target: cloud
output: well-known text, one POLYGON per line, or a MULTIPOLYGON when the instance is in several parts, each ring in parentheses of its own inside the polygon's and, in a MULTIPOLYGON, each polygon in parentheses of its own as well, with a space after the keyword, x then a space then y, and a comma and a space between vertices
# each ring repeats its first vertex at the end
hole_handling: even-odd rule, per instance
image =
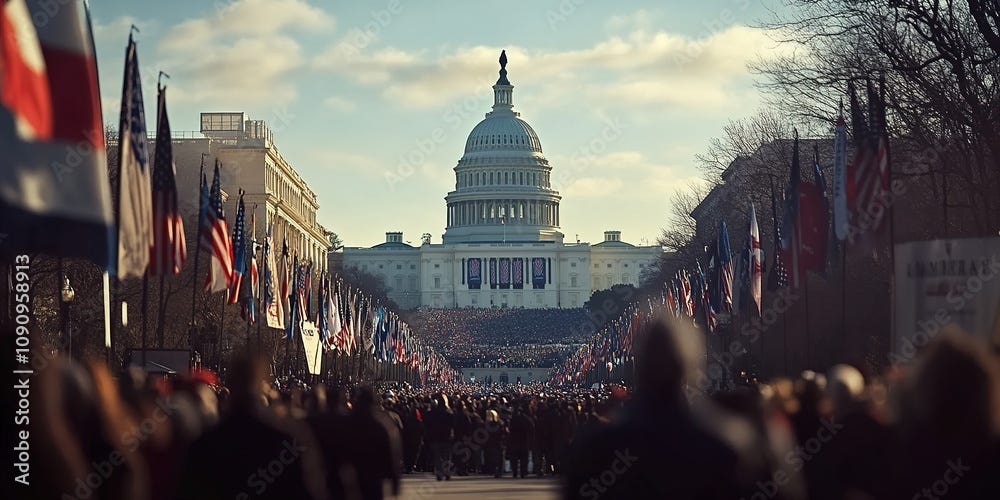
POLYGON ((624 183, 620 178, 596 177, 585 177, 583 178, 578 178, 567 187, 562 194, 566 197, 578 198, 600 198, 607 197, 615 193, 623 187, 624 183))
POLYGON ((326 108, 336 112, 340 112, 345 113, 353 111, 357 108, 356 104, 352 101, 338 96, 331 96, 324 99, 323 103, 326 108))
MULTIPOLYGON (((589 47, 577 50, 528 50, 517 46, 507 47, 509 77, 516 87, 519 80, 532 82, 531 92, 550 105, 560 105, 583 97, 606 107, 623 105, 641 109, 648 106, 723 109, 740 101, 729 89, 750 77, 745 65, 753 59, 771 57, 780 51, 765 30, 735 25, 700 38, 639 27, 625 35, 612 35, 589 47)), ((375 47, 376 42, 368 38, 365 45, 353 44, 349 35, 312 60, 315 68, 340 74, 360 84, 380 88, 384 98, 408 107, 425 108, 437 106, 484 90, 496 77, 499 47, 479 46, 461 47, 433 55, 424 50, 411 51, 395 47, 375 47)), ((615 27, 633 26, 639 21, 625 17, 608 21, 615 27)))
POLYGON ((298 41, 293 37, 300 31, 312 31, 331 28, 335 22, 331 16, 301 0, 240 0, 229 3, 217 3, 213 13, 184 21, 168 29, 163 35, 156 51, 157 67, 167 68, 172 77, 173 98, 178 102, 207 103, 217 107, 241 107, 261 103, 286 103, 297 98, 297 88, 291 74, 302 67, 307 60, 298 41))

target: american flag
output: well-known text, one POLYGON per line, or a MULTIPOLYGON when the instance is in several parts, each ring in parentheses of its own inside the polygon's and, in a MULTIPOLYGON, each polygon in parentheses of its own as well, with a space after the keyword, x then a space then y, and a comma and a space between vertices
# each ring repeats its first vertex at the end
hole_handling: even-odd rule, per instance
POLYGON ((152 185, 154 239, 148 271, 149 275, 156 276, 168 273, 178 275, 186 260, 186 245, 182 218, 178 210, 177 194, 170 128, 166 105, 165 88, 161 86, 158 97, 158 115, 152 185))
POLYGON ((209 271, 205 285, 206 290, 212 292, 226 290, 232 280, 233 272, 233 250, 223 209, 220 181, 220 169, 218 160, 216 160, 214 176, 210 191, 207 190, 205 178, 202 182, 202 198, 199 234, 199 249, 207 252, 211 258, 209 271))
POLYGON ((147 136, 140 74, 135 43, 130 33, 126 53, 119 128, 119 144, 118 249, 118 262, 117 273, 118 277, 141 276, 147 272, 153 241, 152 186, 148 158, 147 136))
POLYGON ((708 282, 706 279, 699 262, 697 265, 697 273, 698 289, 697 294, 699 295, 702 308, 705 316, 704 320, 708 333, 714 333, 717 327, 717 317, 711 303, 708 282))
POLYGON ((0 224, 3 246, 18 253, 45 253, 52 256, 85 258, 105 269, 113 268, 114 226, 95 62, 89 19, 83 20, 80 2, 62 2, 57 7, 49 2, 10 0, 0 3, 0 113, 5 117, 0 122, 0 170, 4 175, 0 224), (48 21, 34 23, 33 18, 48 21))
POLYGON ((259 277, 258 266, 256 256, 257 252, 256 233, 256 206, 252 211, 250 227, 251 229, 246 241, 246 251, 250 253, 246 259, 246 266, 244 276, 249 275, 249 279, 244 279, 241 290, 241 310, 242 318, 252 325, 257 319, 257 302, 259 286, 259 277))
POLYGON ((680 285, 681 295, 681 304, 684 314, 689 317, 693 317, 694 314, 692 293, 692 289, 689 277, 686 270, 680 270, 678 276, 678 281, 680 285))
POLYGON ((772 180, 771 191, 772 225, 774 229, 774 259, 769 279, 768 288, 772 291, 788 286, 788 278, 787 271, 784 265, 781 249, 782 233, 781 225, 778 218, 776 209, 777 205, 772 180))
MULTIPOLYGON (((286 340, 292 340, 296 329, 302 320, 302 316, 299 302, 298 283, 296 283, 296 292, 289 294, 289 314, 286 323, 286 340)), ((293 260, 292 269, 291 273, 295 273, 295 277, 297 282, 301 276, 297 270, 299 266, 297 255, 293 260)))
POLYGON ((868 103, 868 120, 867 125, 858 104, 853 85, 849 88, 851 95, 852 121, 854 126, 856 147, 855 158, 848 170, 848 202, 855 224, 869 232, 875 232, 880 228, 886 211, 883 205, 889 190, 889 150, 888 137, 885 130, 885 109, 883 97, 879 94, 885 90, 884 76, 880 83, 881 89, 877 91, 870 80, 867 85, 868 103))
POLYGON ((245 212, 244 193, 242 189, 239 192, 239 198, 237 206, 237 213, 232 235, 233 249, 233 276, 229 285, 228 302, 232 304, 238 303, 243 282, 243 276, 246 270, 247 262, 247 245, 245 233, 245 212))
POLYGON ((750 225, 749 230, 750 252, 749 258, 750 262, 749 275, 750 284, 749 286, 750 296, 757 310, 758 317, 761 313, 762 292, 761 287, 763 268, 763 254, 761 246, 758 222, 757 222, 755 206, 751 203, 750 225))
POLYGON ((721 309, 726 312, 732 312, 733 298, 733 265, 729 242, 727 225, 725 221, 721 221, 719 231, 717 253, 719 288, 721 295, 721 309))

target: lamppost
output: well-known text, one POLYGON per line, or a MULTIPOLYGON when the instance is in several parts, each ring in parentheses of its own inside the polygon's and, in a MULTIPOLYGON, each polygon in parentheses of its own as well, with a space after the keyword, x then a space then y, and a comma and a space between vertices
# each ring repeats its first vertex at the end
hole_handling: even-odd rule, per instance
POLYGON ((72 337, 70 329, 70 322, 69 318, 70 310, 70 304, 75 300, 75 291, 71 285, 68 276, 64 276, 61 292, 60 313, 62 339, 67 351, 68 357, 72 360, 72 337))

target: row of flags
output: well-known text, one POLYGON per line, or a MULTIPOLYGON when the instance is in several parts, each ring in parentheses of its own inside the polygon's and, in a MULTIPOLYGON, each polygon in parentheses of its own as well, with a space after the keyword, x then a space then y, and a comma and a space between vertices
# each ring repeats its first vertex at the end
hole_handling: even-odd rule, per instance
MULTIPOLYGON (((178 275, 187 262, 187 247, 179 205, 165 87, 157 85, 156 135, 151 162, 137 46, 131 32, 126 46, 118 136, 119 170, 109 178, 92 30, 88 9, 80 0, 69 1, 50 11, 41 1, 9 0, 0 3, 0 152, 0 212, 0 254, 37 253, 90 260, 117 278, 178 275), (112 205, 112 190, 118 194, 116 211, 112 205), (33 17, 49 20, 36 26, 33 17)), ((314 287, 312 264, 289 255, 287 241, 275 252, 272 221, 260 243, 257 239, 256 206, 248 213, 241 189, 234 224, 229 228, 223 205, 219 159, 210 184, 201 165, 197 249, 209 259, 204 284, 206 292, 226 292, 228 303, 241 304, 241 317, 251 325, 260 320, 259 301, 269 327, 283 329, 291 337, 304 320, 317 323, 325 347, 349 353, 365 349, 383 361, 406 364, 437 380, 451 380, 457 376, 440 355, 418 342, 408 326, 395 315, 324 272, 314 287)))
MULTIPOLYGON (((798 135, 794 135, 790 176, 782 198, 782 219, 778 214, 778 203, 772 183, 770 196, 774 254, 767 288, 771 291, 802 285, 807 271, 825 275, 831 250, 850 242, 867 250, 885 227, 890 203, 889 143, 885 125, 884 81, 877 87, 869 80, 867 87, 868 111, 863 110, 853 82, 848 87, 854 143, 854 158, 848 163, 847 126, 842 107, 834 123, 833 188, 832 202, 826 197, 827 185, 819 159, 818 147, 814 147, 812 181, 802 177, 798 135)), ((622 315, 608 324, 553 372, 551 381, 556 384, 579 382, 596 366, 606 366, 608 371, 631 358, 634 339, 659 310, 665 310, 675 317, 693 321, 710 334, 717 330, 719 313, 756 318, 761 317, 764 259, 756 207, 750 202, 743 247, 735 256, 731 253, 728 227, 725 221, 720 222, 717 236, 707 255, 707 277, 698 261, 693 270, 679 269, 665 285, 661 297, 630 305, 622 315)))

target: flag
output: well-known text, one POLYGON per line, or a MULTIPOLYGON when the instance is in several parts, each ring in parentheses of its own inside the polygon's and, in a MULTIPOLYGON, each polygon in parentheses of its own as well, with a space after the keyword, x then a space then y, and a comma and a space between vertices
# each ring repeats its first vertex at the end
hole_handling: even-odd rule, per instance
POLYGON ((239 299, 247 263, 247 249, 245 233, 245 214, 244 191, 240 188, 237 206, 237 212, 232 234, 233 256, 233 268, 232 278, 229 282, 228 293, 228 302, 232 304, 238 303, 239 299))
POLYGON ((805 194, 809 196, 808 208, 800 208, 804 218, 803 227, 805 237, 804 241, 812 245, 816 253, 813 257, 813 269, 824 276, 829 266, 830 242, 830 204, 826 196, 827 184, 819 162, 818 145, 814 144, 814 151, 813 174, 815 184, 812 193, 804 189, 805 194))
POLYGON ((884 99, 880 94, 885 91, 884 75, 880 83, 881 89, 877 91, 869 80, 867 85, 868 103, 868 121, 865 123, 853 86, 848 87, 852 94, 852 120, 858 119, 859 123, 855 125, 855 160, 852 164, 848 173, 854 189, 849 192, 848 201, 854 228, 863 234, 875 233, 881 228, 885 213, 889 209, 887 205, 889 192, 890 173, 889 168, 889 149, 888 138, 885 127, 885 110, 884 99))
POLYGON ((699 262, 697 265, 697 273, 699 285, 697 292, 704 316, 703 320, 708 333, 714 333, 717 327, 717 317, 711 303, 708 283, 703 273, 699 262))
POLYGON ((769 278, 768 289, 772 291, 782 288, 788 285, 788 280, 787 273, 782 256, 783 252, 781 251, 782 239, 782 229, 777 215, 776 202, 773 182, 772 180, 771 189, 772 226, 773 228, 773 250, 774 260, 772 264, 769 278))
POLYGON ((324 294, 326 293, 325 286, 325 275, 321 274, 319 278, 319 284, 317 292, 318 300, 317 314, 315 318, 321 346, 325 350, 329 349, 328 341, 330 334, 328 319, 326 312, 327 303, 324 294))
POLYGON ((693 301, 691 284, 688 276, 686 270, 679 270, 678 279, 681 290, 681 294, 683 313, 688 317, 693 317, 694 313, 693 308, 694 303, 693 301))
POLYGON ((828 227, 828 218, 824 213, 825 197, 816 184, 802 181, 799 157, 799 143, 797 132, 794 139, 792 166, 789 183, 786 193, 781 245, 791 284, 797 288, 805 277, 805 273, 810 270, 820 272, 824 269, 826 258, 828 227))
POLYGON ((835 231, 836 239, 843 241, 847 236, 849 222, 848 217, 847 184, 847 135, 846 124, 843 114, 843 101, 841 101, 838 117, 835 124, 834 145, 834 174, 833 197, 833 226, 835 231))
POLYGON ((751 301, 750 297, 750 268, 751 240, 749 236, 749 227, 750 223, 748 218, 743 246, 737 254, 735 261, 733 305, 733 311, 737 314, 741 314, 748 313, 750 309, 749 305, 751 301))
POLYGON ((295 290, 289 296, 289 310, 288 319, 285 324, 286 330, 286 340, 293 340, 297 328, 303 320, 299 303, 300 295, 298 291, 298 283, 301 275, 298 271, 299 266, 297 256, 295 256, 292 265, 292 272, 295 276, 296 282, 295 290))
POLYGON ((339 300, 336 288, 331 283, 329 293, 327 297, 328 302, 326 311, 328 316, 327 322, 328 322, 332 345, 337 349, 343 351, 344 347, 343 325, 340 313, 340 309, 339 300))
POLYGON ((759 233, 759 229, 754 205, 751 203, 750 223, 749 230, 750 252, 749 286, 751 298, 759 316, 761 313, 762 291, 763 257, 759 233))
POLYGON ((284 310, 282 306, 283 302, 279 296, 280 285, 278 279, 278 271, 272 246, 273 244, 273 220, 265 235, 263 250, 264 308, 266 320, 266 326, 273 328, 284 329, 284 310))
POLYGON ((114 224, 95 60, 89 25, 83 18, 77 2, 61 4, 55 9, 43 2, 9 0, 0 4, 0 163, 0 236, 0 252, 7 255, 39 252, 55 256, 85 258, 115 274, 114 224), (33 15, 48 21, 36 26, 32 21, 33 15))
POLYGON ((289 248, 287 242, 287 236, 283 240, 281 258, 282 267, 281 274, 281 281, 279 297, 279 306, 284 312, 284 317, 288 318, 290 315, 290 305, 292 270, 290 267, 292 263, 290 259, 289 248))
POLYGON ((219 163, 217 159, 211 190, 207 190, 207 182, 203 177, 202 184, 202 200, 199 235, 199 248, 210 255, 210 264, 205 286, 206 291, 215 292, 227 289, 233 277, 233 250, 223 209, 220 181, 219 163))
POLYGON ((178 275, 186 260, 186 245, 182 217, 179 212, 170 128, 166 105, 165 87, 159 87, 158 92, 157 131, 152 179, 153 220, 153 244, 148 271, 149 275, 156 276, 170 273, 178 275))
POLYGON ((717 251, 718 280, 721 305, 721 310, 725 312, 732 312, 733 300, 733 265, 729 242, 727 225, 724 221, 720 221, 717 251))
POLYGON ((256 256, 257 251, 256 236, 255 232, 256 224, 256 206, 251 213, 250 233, 247 237, 245 245, 247 254, 245 261, 245 269, 240 291, 241 311, 241 317, 252 325, 257 319, 257 304, 259 281, 259 275, 256 256))
POLYGON ((143 276, 148 265, 153 244, 153 226, 151 180, 147 147, 147 137, 140 72, 138 66, 135 42, 130 34, 126 51, 119 129, 118 214, 118 258, 117 277, 143 276))

